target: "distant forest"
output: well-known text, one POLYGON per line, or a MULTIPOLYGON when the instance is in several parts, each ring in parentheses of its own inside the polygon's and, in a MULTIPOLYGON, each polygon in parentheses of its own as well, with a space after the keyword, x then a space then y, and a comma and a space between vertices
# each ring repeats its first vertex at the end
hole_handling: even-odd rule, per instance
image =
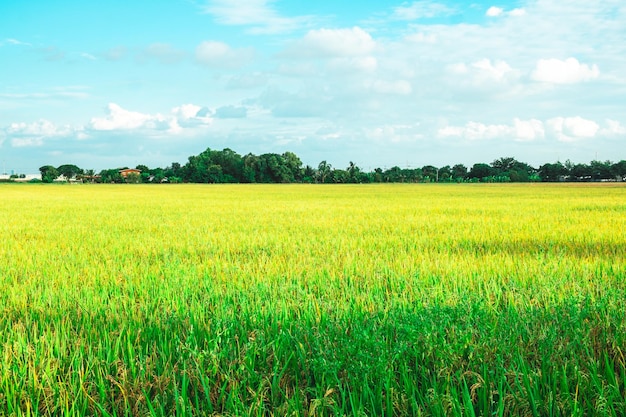
POLYGON ((243 156, 228 148, 219 151, 208 149, 195 156, 190 156, 184 166, 176 162, 165 168, 151 168, 141 164, 129 172, 127 167, 101 170, 98 174, 92 170, 85 170, 75 165, 67 164, 56 167, 47 165, 40 168, 42 182, 51 182, 60 180, 101 183, 305 183, 400 183, 449 182, 497 182, 626 181, 626 159, 615 163, 608 161, 592 161, 588 164, 565 162, 547 163, 537 168, 511 157, 502 157, 490 163, 476 163, 470 167, 460 164, 437 167, 429 164, 419 168, 403 168, 396 166, 386 169, 377 168, 372 171, 366 171, 351 162, 344 168, 334 167, 326 161, 320 162, 317 167, 304 166, 299 157, 290 151, 282 154, 268 153, 260 155, 248 154, 243 156))

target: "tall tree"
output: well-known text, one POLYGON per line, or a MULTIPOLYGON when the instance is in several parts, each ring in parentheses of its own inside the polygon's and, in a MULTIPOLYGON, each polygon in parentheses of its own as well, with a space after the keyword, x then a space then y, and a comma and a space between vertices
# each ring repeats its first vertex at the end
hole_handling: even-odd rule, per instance
POLYGON ((318 178, 318 182, 325 183, 329 177, 331 173, 332 167, 331 163, 330 165, 326 160, 324 160, 319 163, 317 171, 318 178))
POLYGON ((467 176, 468 174, 468 170, 466 166, 462 164, 457 164, 452 167, 452 176, 456 181, 460 181, 464 180, 467 176))
POLYGON ((611 171, 614 176, 618 179, 622 181, 626 181, 626 160, 621 160, 611 166, 611 171))
POLYGON ((72 164, 66 164, 59 166, 57 169, 58 173, 64 177, 68 182, 72 179, 77 175, 83 173, 83 170, 77 166, 72 164))
POLYGON ((49 165, 46 165, 39 168, 39 169, 41 176, 42 181, 46 183, 50 183, 54 181, 59 175, 58 169, 53 166, 49 165))
POLYGON ((468 174, 468 178, 474 178, 478 179, 482 181, 486 180, 487 177, 494 175, 494 170, 490 165, 483 163, 477 163, 473 165, 468 174))
POLYGON ((564 165, 559 162, 555 163, 549 163, 542 165, 539 169, 539 176, 541 177, 542 181, 553 182, 561 180, 567 173, 567 170, 564 165))

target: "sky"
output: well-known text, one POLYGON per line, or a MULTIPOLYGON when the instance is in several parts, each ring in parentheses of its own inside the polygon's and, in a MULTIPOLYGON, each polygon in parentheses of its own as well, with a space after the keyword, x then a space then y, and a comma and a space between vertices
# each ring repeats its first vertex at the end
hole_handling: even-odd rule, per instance
POLYGON ((439 1, 363 0, 356 2, 329 0, 113 0, 97 2, 80 0, 1 1, 0 12, 0 168, 3 172, 36 173, 42 165, 74 164, 95 171, 126 166, 165 167, 208 149, 229 148, 241 154, 295 152, 306 165, 317 166, 323 159, 338 169, 353 162, 363 169, 485 163, 509 156, 537 167, 551 161, 626 160, 626 3, 622 0, 443 0, 439 1))

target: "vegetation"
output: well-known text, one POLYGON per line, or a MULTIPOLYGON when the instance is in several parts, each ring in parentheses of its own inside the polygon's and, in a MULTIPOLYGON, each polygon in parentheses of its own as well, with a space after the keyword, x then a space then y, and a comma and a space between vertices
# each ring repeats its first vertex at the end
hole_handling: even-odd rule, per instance
POLYGON ((150 168, 144 165, 136 166, 141 172, 139 177, 124 177, 119 173, 122 168, 102 170, 98 176, 92 171, 84 171, 75 165, 63 165, 57 168, 47 165, 40 168, 43 182, 51 182, 61 174, 67 180, 74 179, 87 182, 117 183, 128 182, 161 183, 165 182, 176 183, 182 182, 197 183, 356 183, 405 182, 409 183, 426 182, 503 182, 626 181, 626 159, 616 163, 609 161, 593 161, 589 164, 557 163, 543 165, 537 169, 512 157, 505 157, 494 160, 491 164, 478 163, 469 168, 461 164, 439 167, 428 165, 421 168, 401 168, 397 166, 386 169, 377 168, 367 173, 351 161, 346 169, 336 169, 326 161, 321 161, 317 167, 304 166, 298 156, 291 152, 280 154, 271 153, 259 155, 249 154, 242 156, 228 148, 218 152, 209 148, 197 155, 189 157, 185 166, 175 162, 166 168, 150 168))
POLYGON ((388 416, 487 416, 620 416, 626 408, 626 237, 626 186, 615 184, 454 185, 358 185, 341 187, 296 185, 181 185, 177 187, 86 187, 0 186, 0 325, 0 415, 199 416, 211 415, 388 416))

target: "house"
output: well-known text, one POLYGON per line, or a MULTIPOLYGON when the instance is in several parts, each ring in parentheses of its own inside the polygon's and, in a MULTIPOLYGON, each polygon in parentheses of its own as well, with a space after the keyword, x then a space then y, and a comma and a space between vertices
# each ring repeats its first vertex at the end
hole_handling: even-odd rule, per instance
POLYGON ((129 176, 127 175, 134 174, 139 175, 141 174, 141 170, 129 168, 125 169, 123 169, 119 171, 120 175, 124 178, 126 178, 129 176))

